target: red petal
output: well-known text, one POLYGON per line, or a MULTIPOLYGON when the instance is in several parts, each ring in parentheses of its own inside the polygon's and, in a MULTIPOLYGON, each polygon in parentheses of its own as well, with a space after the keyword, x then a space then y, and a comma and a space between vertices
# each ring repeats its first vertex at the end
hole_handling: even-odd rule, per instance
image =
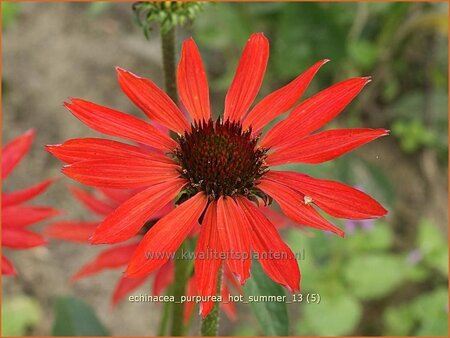
POLYGON ((13 192, 7 193, 2 193, 2 208, 9 206, 16 205, 30 200, 42 193, 56 180, 53 179, 49 179, 28 188, 13 192))
POLYGON ((267 163, 271 166, 297 162, 301 163, 316 164, 328 161, 336 158, 358 147, 374 140, 382 136, 388 135, 389 131, 385 129, 377 129, 361 128, 359 129, 339 129, 320 132, 304 138, 294 143, 279 149, 267 156, 267 163))
POLYGON ((264 206, 257 207, 264 215, 277 229, 282 228, 286 226, 293 221, 291 221, 291 220, 284 215, 274 210, 273 208, 264 206))
MULTIPOLYGON (((194 308, 195 306, 195 302, 193 301, 187 301, 185 304, 184 308, 183 319, 184 324, 187 325, 193 313, 194 308)), ((186 289, 186 295, 189 296, 195 296, 196 294, 196 287, 195 283, 194 278, 190 278, 188 281, 186 289)))
POLYGON ((169 213, 174 209, 174 205, 173 201, 171 201, 164 206, 164 207, 154 214, 151 218, 152 221, 156 221, 163 217, 169 213))
POLYGON ((137 234, 144 224, 151 219, 153 215, 166 205, 168 202, 173 200, 185 184, 185 181, 181 179, 175 179, 167 182, 152 186, 132 197, 117 208, 114 212, 107 216, 104 220, 98 227, 90 240, 92 244, 109 243, 117 243, 128 239, 137 234))
POLYGON ((48 225, 44 231, 44 235, 51 238, 70 241, 74 242, 87 243, 89 238, 93 233, 98 225, 98 222, 64 221, 60 221, 48 225))
POLYGON ((300 272, 296 258, 290 248, 286 245, 274 226, 258 209, 258 208, 245 198, 238 198, 238 202, 243 210, 252 229, 251 238, 252 248, 259 254, 259 261, 263 269, 271 279, 287 288, 292 292, 300 290, 300 272))
POLYGON ((62 172, 67 176, 77 181, 90 186, 111 188, 128 189, 143 187, 160 183, 180 176, 178 170, 179 166, 174 163, 170 164, 152 160, 139 158, 115 158, 107 159, 84 161, 64 166, 62 172))
POLYGON ((2 246, 14 249, 26 249, 44 245, 47 243, 41 236, 37 234, 27 230, 19 228, 15 228, 3 227, 2 230, 2 246))
POLYGON ((193 120, 199 122, 203 120, 208 121, 211 115, 210 110, 209 91, 207 79, 202 61, 197 47, 193 39, 191 38, 184 41, 182 48, 180 61, 178 66, 177 77, 177 81, 180 98, 193 120))
POLYGON ((157 296, 161 295, 164 290, 168 288, 173 281, 174 277, 174 266, 173 261, 169 261, 165 264, 156 272, 153 283, 153 295, 157 296))
POLYGON ((198 193, 173 210, 172 212, 161 219, 149 230, 142 240, 131 261, 126 272, 127 276, 142 276, 147 274, 162 266, 166 262, 170 259, 197 222, 203 211, 207 203, 207 197, 202 193, 198 193))
POLYGON ((119 67, 116 67, 119 83, 123 91, 149 118, 174 131, 180 134, 182 134, 190 128, 188 123, 182 113, 168 95, 155 85, 152 81, 138 76, 130 72, 119 67))
POLYGON ((86 191, 75 186, 69 188, 73 195, 85 206, 90 210, 102 216, 108 215, 110 213, 115 210, 115 205, 110 204, 103 201, 99 199, 92 194, 86 191))
POLYGON ((114 203, 118 205, 124 202, 133 196, 137 192, 133 189, 129 190, 118 189, 106 188, 99 188, 98 190, 102 192, 105 196, 106 197, 111 200, 111 203, 114 203))
POLYGON ((4 256, 2 254, 2 275, 6 275, 13 276, 17 274, 17 272, 14 267, 12 263, 4 256))
POLYGON ((193 228, 191 232, 190 232, 188 237, 191 238, 197 238, 197 237, 200 232, 201 226, 198 222, 193 228))
POLYGON ((177 145, 175 141, 159 131, 151 125, 131 115, 127 114, 102 106, 86 101, 79 99, 72 99, 72 101, 64 105, 79 119, 91 128, 99 132, 109 135, 127 139, 132 141, 142 143, 160 149, 173 150, 177 145))
POLYGON ((301 138, 318 129, 336 117, 358 94, 367 83, 370 82, 370 78, 353 78, 338 83, 320 92, 304 101, 291 112, 287 119, 280 122, 272 128, 260 142, 260 147, 265 147, 274 148, 288 144, 301 138))
POLYGON ((263 80, 269 55, 269 43, 263 33, 254 33, 249 39, 242 54, 232 83, 226 95, 224 113, 224 120, 238 121, 245 115, 257 96, 263 80))
POLYGON ((246 130, 251 126, 254 134, 256 134, 266 125, 275 118, 289 110, 298 101, 321 66, 330 61, 326 59, 316 63, 290 83, 268 95, 255 106, 243 120, 243 129, 246 130))
POLYGON ((242 294, 242 288, 231 271, 228 265, 223 265, 223 275, 222 279, 223 281, 226 280, 227 282, 228 283, 233 286, 234 289, 241 294, 242 294))
POLYGON ((265 178, 259 183, 258 187, 276 200, 285 214, 294 221, 300 224, 324 230, 333 232, 344 238, 344 232, 325 219, 309 204, 305 204, 304 199, 304 195, 293 190, 288 187, 269 180, 265 178))
POLYGON ((162 154, 155 153, 150 153, 142 148, 119 142, 105 139, 95 138, 80 138, 69 140, 60 145, 47 145, 46 150, 48 151, 60 160, 69 164, 81 161, 90 160, 94 160, 116 158, 124 158, 137 157, 147 159, 153 159, 168 163, 172 162, 168 157, 162 154))
POLYGON ((250 275, 251 263, 250 240, 249 225, 241 209, 236 203, 233 198, 227 197, 221 197, 218 199, 217 210, 217 225, 222 251, 225 252, 227 259, 227 263, 231 270, 239 281, 243 286, 250 275))
POLYGON ((225 283, 223 283, 221 291, 221 296, 224 301, 220 304, 220 308, 224 311, 227 316, 229 320, 234 321, 237 319, 237 311, 236 307, 235 302, 228 302, 229 296, 230 296, 230 292, 228 288, 225 283))
POLYGON ((115 288, 112 298, 112 306, 114 306, 118 304, 123 298, 131 292, 136 289, 144 283, 148 278, 148 276, 133 278, 128 278, 124 276, 122 276, 115 288))
POLYGON ((59 211, 52 208, 46 207, 31 206, 19 205, 13 205, 15 206, 10 206, 2 210, 2 222, 4 227, 25 227, 49 218, 61 213, 59 211))
MULTIPOLYGON (((217 279, 222 260, 217 256, 220 252, 220 246, 217 219, 217 202, 212 202, 208 207, 206 212, 200 229, 200 233, 195 250, 194 275, 196 288, 199 296, 210 297, 216 295, 217 285, 217 279)), ((202 302, 200 306, 200 314, 204 319, 214 306, 214 302, 210 301, 202 302)))
POLYGON ((11 141, 2 148, 2 179, 5 179, 27 153, 31 147, 33 141, 35 136, 35 130, 28 130, 28 131, 16 138, 11 141))
POLYGON ((312 202, 329 214, 336 217, 351 219, 364 219, 384 216, 388 212, 379 203, 368 195, 361 191, 336 181, 316 179, 303 174, 292 172, 283 172, 271 170, 265 177, 273 181, 290 187, 312 198, 312 202))
POLYGON ((100 272, 107 269, 112 269, 127 265, 138 245, 137 243, 133 243, 126 245, 113 247, 113 248, 102 251, 96 258, 87 264, 82 267, 71 279, 72 283, 80 279, 100 272))

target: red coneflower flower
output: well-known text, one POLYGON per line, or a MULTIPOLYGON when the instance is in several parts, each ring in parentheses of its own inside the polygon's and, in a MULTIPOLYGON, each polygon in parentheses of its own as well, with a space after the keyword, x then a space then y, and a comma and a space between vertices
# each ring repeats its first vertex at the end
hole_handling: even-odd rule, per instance
MULTIPOLYGON (((36 223, 49 218, 58 214, 57 210, 48 207, 24 205, 23 203, 29 201, 45 191, 52 183, 53 179, 49 179, 28 188, 13 192, 2 192, 2 246, 11 249, 27 249, 39 246, 45 245, 46 241, 39 235, 27 229, 26 228, 36 223)), ((35 136, 34 130, 30 130, 22 135, 14 139, 3 147, 2 152, 2 180, 6 179, 27 153, 30 149, 35 136)), ((2 255, 2 275, 15 275, 16 271, 12 263, 6 257, 2 255)))
MULTIPOLYGON (((242 284, 250 277, 251 251, 258 253, 261 265, 270 278, 291 290, 299 290, 300 273, 294 254, 283 241, 274 226, 256 206, 262 201, 269 205, 273 198, 294 222, 343 235, 342 231, 320 215, 316 207, 336 217, 362 219, 384 216, 387 212, 380 204, 363 192, 337 182, 317 179, 298 173, 272 170, 272 166, 293 162, 316 164, 337 158, 353 149, 388 133, 386 129, 340 129, 315 132, 344 109, 368 82, 370 78, 353 78, 334 85, 307 99, 293 109, 286 119, 276 125, 260 140, 261 129, 295 105, 319 68, 329 60, 319 61, 287 85, 265 97, 249 111, 263 80, 269 53, 269 43, 262 33, 252 34, 246 45, 230 88, 226 96, 223 119, 212 120, 207 79, 197 46, 191 38, 184 42, 177 75, 180 98, 192 118, 189 123, 174 102, 152 82, 117 67, 119 83, 123 91, 148 117, 176 133, 175 140, 163 134, 150 124, 132 116, 80 99, 73 99, 65 105, 76 117, 97 131, 157 148, 160 152, 148 153, 137 147, 104 139, 74 139, 48 149, 57 157, 71 163, 62 169, 66 175, 82 183, 93 186, 124 189, 148 187, 122 204, 97 227, 91 239, 92 243, 117 243, 133 237, 148 219, 170 201, 177 199, 178 207, 157 222, 146 234, 135 252, 127 270, 127 276, 144 276, 165 264, 195 226, 201 222, 201 229, 195 252, 204 259, 195 259, 194 267, 197 292, 204 297, 215 295, 218 272, 223 260, 242 284), (268 251, 276 252, 281 259, 263 258, 268 251), (149 252, 166 254, 153 259, 148 259, 149 252), (218 256, 210 252, 226 253, 218 256)), ((201 307, 201 316, 206 316, 214 304, 206 300, 201 307)))

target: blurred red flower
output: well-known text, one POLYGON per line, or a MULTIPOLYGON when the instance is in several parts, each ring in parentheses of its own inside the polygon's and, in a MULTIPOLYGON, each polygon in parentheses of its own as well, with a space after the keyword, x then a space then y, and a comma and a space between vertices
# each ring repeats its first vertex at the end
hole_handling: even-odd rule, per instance
MULTIPOLYGON (((47 150, 68 164, 62 169, 65 175, 87 185, 121 189, 147 187, 123 203, 97 227, 91 239, 91 243, 118 243, 132 238, 150 218, 168 202, 176 200, 178 207, 158 221, 141 240, 127 268, 127 276, 142 277, 164 265, 192 230, 201 222, 201 228, 195 254, 204 254, 204 259, 194 259, 195 285, 199 296, 212 296, 216 294, 217 275, 223 261, 243 285, 250 275, 252 251, 260 254, 260 263, 270 278, 292 291, 299 290, 300 272, 294 254, 284 242, 275 227, 257 207, 262 202, 269 205, 274 198, 284 213, 296 223, 344 235, 343 231, 321 216, 316 207, 334 216, 349 219, 364 219, 384 216, 387 212, 379 203, 364 193, 341 183, 313 178, 301 173, 272 170, 272 166, 294 163, 316 164, 331 160, 377 138, 389 134, 387 130, 366 128, 317 131, 345 108, 371 79, 367 78, 354 78, 340 82, 305 100, 294 108, 284 120, 278 123, 260 139, 262 129, 270 122, 292 108, 299 99, 320 67, 329 60, 319 61, 287 85, 265 97, 250 110, 262 83, 269 55, 269 43, 261 32, 251 36, 244 49, 234 78, 226 96, 223 117, 213 121, 210 108, 208 83, 197 46, 191 38, 183 43, 177 78, 180 98, 192 120, 191 124, 172 100, 151 81, 117 67, 119 83, 125 94, 151 119, 176 133, 176 139, 165 135, 150 124, 130 115, 80 99, 73 99, 65 105, 75 116, 90 127, 102 133, 151 146, 159 151, 148 152, 141 148, 115 141, 94 138, 70 140, 61 145, 49 146, 47 150), (281 259, 261 258, 269 251, 276 252, 281 259), (159 257, 148 259, 148 253, 160 253, 159 257), (226 254, 218 257, 209 252, 226 254)), ((214 305, 210 300, 201 305, 201 316, 206 316, 214 305)))
MULTIPOLYGON (((33 206, 24 204, 41 194, 52 184, 53 180, 49 179, 30 187, 12 192, 2 192, 2 246, 8 248, 17 250, 34 248, 35 247, 47 244, 42 236, 27 229, 27 227, 56 215, 60 212, 52 208, 40 206, 33 206)), ((12 140, 2 148, 2 179, 4 181, 29 151, 32 145, 35 135, 35 130, 29 130, 22 135, 12 140)), ((12 263, 2 254, 2 275, 16 275, 16 270, 12 263)))
MULTIPOLYGON (((58 221, 48 225, 44 232, 45 236, 55 239, 59 239, 76 243, 89 244, 89 238, 104 218, 113 211, 121 204, 133 196, 137 190, 97 189, 98 196, 74 186, 70 188, 71 193, 90 211, 102 217, 100 221, 58 221)), ((126 267, 139 243, 139 237, 131 239, 131 243, 115 245, 111 248, 105 249, 92 260, 83 266, 70 280, 74 282, 101 272, 105 270, 126 267)), ((115 305, 127 295, 145 282, 149 276, 145 276, 140 278, 127 278, 123 275, 117 284, 112 297, 112 304, 115 305)), ((171 269, 167 269, 167 264, 156 272, 153 287, 154 293, 159 293, 161 289, 171 282, 171 269)), ((169 204, 148 221, 153 222, 172 209, 171 205, 169 204)))

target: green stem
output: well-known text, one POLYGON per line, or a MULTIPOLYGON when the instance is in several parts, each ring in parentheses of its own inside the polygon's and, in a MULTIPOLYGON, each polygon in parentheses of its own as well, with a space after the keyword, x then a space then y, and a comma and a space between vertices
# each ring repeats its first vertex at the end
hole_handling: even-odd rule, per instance
MULTIPOLYGON (((219 318, 219 306, 220 302, 216 302, 213 308, 206 318, 203 320, 201 328, 201 336, 218 336, 219 318)), ((219 269, 217 284, 217 289, 216 293, 219 297, 221 293, 222 273, 222 269, 219 269)))
POLYGON ((164 72, 165 88, 166 92, 175 103, 177 103, 178 99, 176 81, 175 55, 175 29, 174 27, 169 30, 170 31, 164 32, 161 31, 161 37, 162 55, 164 72))
POLYGON ((184 311, 184 303, 180 302, 181 297, 185 295, 186 287, 188 276, 188 272, 189 265, 187 260, 181 258, 182 253, 185 248, 185 244, 183 243, 177 251, 175 261, 175 276, 173 286, 173 295, 175 299, 175 303, 172 304, 172 319, 171 336, 179 336, 183 335, 184 331, 183 317, 184 311))
MULTIPOLYGON (((175 275, 173 285, 173 295, 175 299, 175 303, 171 305, 172 320, 170 332, 171 336, 179 336, 183 335, 185 328, 183 323, 184 303, 180 303, 181 297, 185 295, 186 287, 188 276, 189 262, 181 258, 182 253, 186 247, 183 243, 176 252, 175 265, 175 275)), ((161 40, 163 67, 164 71, 165 88, 166 92, 173 101, 177 103, 178 99, 176 81, 175 54, 175 28, 173 27, 166 32, 161 31, 161 40)))
MULTIPOLYGON (((167 332, 169 321, 170 316, 169 315, 171 308, 171 302, 165 302, 163 306, 163 311, 158 330, 158 336, 164 336, 168 333, 167 332)), ((172 287, 170 287, 169 290, 168 294, 171 294, 172 287)))

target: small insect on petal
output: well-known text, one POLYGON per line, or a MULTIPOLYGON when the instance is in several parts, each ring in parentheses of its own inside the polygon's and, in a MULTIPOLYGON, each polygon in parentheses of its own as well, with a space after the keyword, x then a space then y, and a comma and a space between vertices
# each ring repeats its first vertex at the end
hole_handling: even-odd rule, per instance
POLYGON ((309 196, 305 195, 304 198, 304 204, 307 205, 311 204, 313 202, 313 198, 309 196))

